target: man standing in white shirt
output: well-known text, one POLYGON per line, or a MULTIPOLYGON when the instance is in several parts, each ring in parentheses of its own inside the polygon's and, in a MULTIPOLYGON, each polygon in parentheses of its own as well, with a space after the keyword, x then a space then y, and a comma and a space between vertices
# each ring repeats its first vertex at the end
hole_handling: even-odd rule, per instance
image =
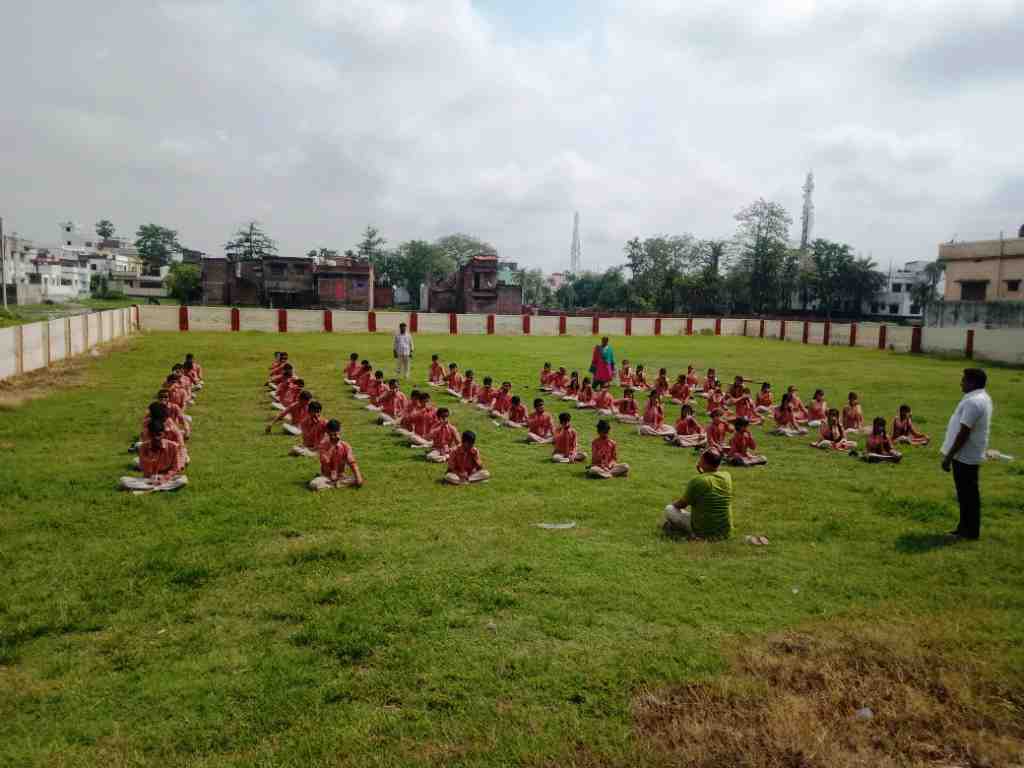
POLYGON ((981 505, 979 483, 979 469, 986 456, 993 405, 991 398, 985 389, 987 377, 983 369, 964 369, 961 385, 964 394, 949 421, 941 451, 943 455, 942 467, 945 472, 952 471, 960 509, 960 520, 958 526, 950 535, 957 538, 976 540, 980 537, 980 521, 981 505))
POLYGON ((397 363, 397 376, 408 379, 410 375, 411 364, 411 360, 414 350, 414 342, 412 336, 407 333, 407 324, 401 323, 399 327, 399 331, 394 337, 393 347, 394 353, 397 363))

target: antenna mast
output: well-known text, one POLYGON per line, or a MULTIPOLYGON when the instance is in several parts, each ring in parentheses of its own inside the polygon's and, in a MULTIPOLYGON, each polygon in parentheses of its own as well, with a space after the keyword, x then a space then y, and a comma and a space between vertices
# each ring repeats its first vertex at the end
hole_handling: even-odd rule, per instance
POLYGON ((579 274, 581 270, 582 252, 582 243, 579 228, 579 213, 575 211, 574 219, 573 235, 570 256, 570 272, 573 274, 579 274))

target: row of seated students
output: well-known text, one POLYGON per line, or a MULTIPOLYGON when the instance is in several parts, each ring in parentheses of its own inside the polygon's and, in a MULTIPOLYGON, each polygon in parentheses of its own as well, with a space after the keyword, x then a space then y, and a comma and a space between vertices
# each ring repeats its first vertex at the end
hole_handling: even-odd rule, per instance
POLYGON ((322 405, 305 386, 305 381, 297 376, 286 352, 277 352, 269 373, 267 386, 270 391, 271 407, 278 412, 264 429, 268 435, 280 421, 286 434, 301 436, 301 441, 290 449, 289 455, 319 459, 320 473, 307 484, 311 490, 316 491, 347 487, 362 487, 365 481, 350 444, 341 439, 341 427, 339 419, 324 419, 322 405))
POLYGON ((120 479, 120 487, 136 494, 171 491, 184 487, 189 482, 184 471, 191 460, 185 443, 191 438, 192 418, 185 411, 195 400, 196 393, 203 388, 202 368, 190 352, 182 363, 175 364, 144 415, 140 434, 129 450, 139 453, 133 465, 140 471, 142 476, 125 476, 120 479))
MULTIPOLYGON (((414 390, 408 397, 400 390, 396 379, 385 382, 383 371, 374 372, 368 360, 360 362, 357 354, 353 354, 344 372, 346 382, 352 386, 356 398, 368 401, 367 409, 381 412, 378 423, 391 427, 409 441, 412 448, 426 449, 427 460, 447 464, 446 482, 459 485, 487 480, 491 475, 483 466, 474 432, 460 432, 450 422, 450 410, 444 407, 433 408, 429 391, 414 390)), ((535 400, 533 413, 528 413, 519 396, 511 394, 511 383, 506 381, 496 388, 491 377, 484 377, 482 386, 477 386, 472 370, 463 377, 455 363, 450 364, 447 375, 434 354, 428 377, 431 388, 443 390, 463 403, 489 413, 496 425, 526 430, 528 443, 553 445, 552 461, 569 464, 586 461, 586 455, 579 450, 579 440, 568 413, 560 414, 559 427, 555 427, 540 398, 535 400)), ((598 435, 591 444, 592 458, 587 473, 594 477, 605 478, 626 476, 630 467, 618 460, 617 445, 610 437, 611 425, 603 421, 597 425, 598 435)))

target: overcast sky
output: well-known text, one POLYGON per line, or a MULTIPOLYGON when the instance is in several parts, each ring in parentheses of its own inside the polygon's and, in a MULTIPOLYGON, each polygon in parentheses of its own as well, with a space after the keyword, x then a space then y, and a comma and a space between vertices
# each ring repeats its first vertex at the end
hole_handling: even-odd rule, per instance
POLYGON ((465 231, 491 241, 503 257, 552 271, 567 267, 574 210, 581 212, 585 267, 599 269, 619 263, 625 240, 662 233, 730 237, 737 209, 760 196, 782 202, 794 216, 793 238, 799 235, 800 187, 809 168, 817 180, 815 235, 847 242, 883 265, 935 257, 939 241, 1016 234, 1024 215, 1024 0, 897 3, 890 0, 751 2, 471 0, 167 0, 33 0, 7 6, 0 49, 0 209, 6 228, 41 241, 57 241, 56 221, 68 217, 89 226, 106 216, 124 233, 149 220, 177 229, 186 246, 218 253, 232 231, 251 217, 261 221, 285 254, 298 255, 313 247, 351 248, 371 223, 392 243, 465 231))

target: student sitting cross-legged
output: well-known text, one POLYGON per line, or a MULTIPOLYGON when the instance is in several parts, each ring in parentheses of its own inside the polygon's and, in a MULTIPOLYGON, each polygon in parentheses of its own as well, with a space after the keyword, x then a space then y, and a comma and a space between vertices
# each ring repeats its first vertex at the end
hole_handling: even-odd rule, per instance
POLYGON ((586 454, 579 450, 578 435, 571 424, 571 414, 564 412, 559 414, 559 425, 554 434, 554 451, 551 460, 557 463, 575 463, 587 460, 586 454))
POLYGON ((318 450, 321 443, 325 439, 327 422, 321 417, 322 405, 317 401, 311 401, 308 406, 306 417, 302 422, 301 428, 302 442, 290 448, 290 455, 314 458, 319 456, 318 450))
POLYGON ((320 491, 347 486, 362 487, 364 481, 350 445, 340 439, 340 423, 333 418, 326 425, 327 436, 319 446, 320 474, 309 482, 309 488, 314 491, 320 491), (351 470, 351 477, 346 476, 346 469, 351 470))
POLYGON ((610 423, 606 420, 602 419, 597 422, 596 429, 599 436, 592 442, 591 447, 592 464, 588 469, 588 476, 604 479, 627 476, 630 468, 627 464, 618 461, 616 442, 610 438, 610 423))
POLYGON ((164 437, 164 423, 152 420, 148 426, 148 439, 139 446, 139 465, 143 474, 142 478, 127 476, 120 478, 120 485, 122 489, 138 492, 173 491, 187 484, 187 478, 182 472, 180 446, 164 437))
POLYGON ((483 467, 482 459, 478 450, 475 446, 476 434, 471 431, 464 431, 461 437, 461 444, 449 454, 447 472, 444 478, 445 482, 452 485, 464 485, 486 481, 490 478, 490 473, 483 467))
POLYGON ((553 443, 554 439, 553 423, 550 414, 546 413, 543 399, 537 397, 534 401, 534 412, 529 416, 527 424, 528 428, 527 442, 538 444, 548 444, 553 443))
POLYGON ((431 449, 426 455, 426 460, 438 463, 447 463, 449 455, 460 445, 459 431, 448 420, 450 412, 448 408, 441 407, 436 410, 436 423, 430 433, 431 449))

